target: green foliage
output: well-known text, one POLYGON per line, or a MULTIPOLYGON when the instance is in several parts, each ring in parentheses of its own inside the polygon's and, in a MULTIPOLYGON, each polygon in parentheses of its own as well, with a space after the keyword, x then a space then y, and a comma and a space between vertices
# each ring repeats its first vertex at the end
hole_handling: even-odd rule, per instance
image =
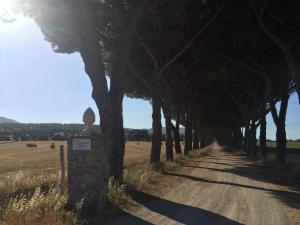
POLYGON ((148 132, 148 130, 144 129, 134 129, 130 130, 127 136, 127 139, 130 141, 149 141, 150 139, 148 132))

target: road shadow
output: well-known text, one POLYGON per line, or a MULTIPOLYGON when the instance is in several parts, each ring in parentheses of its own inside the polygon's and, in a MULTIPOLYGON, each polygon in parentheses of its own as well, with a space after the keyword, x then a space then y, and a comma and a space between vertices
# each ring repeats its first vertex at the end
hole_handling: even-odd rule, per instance
MULTIPOLYGON (((141 192, 133 192, 131 196, 134 200, 150 210, 164 216, 169 218, 179 223, 190 225, 213 225, 217 224, 224 225, 241 225, 241 223, 236 222, 221 215, 199 208, 178 203, 164 199, 148 194, 141 192)), ((126 223, 122 219, 122 224, 129 224, 133 225, 138 223, 128 223, 126 218, 126 223)))
MULTIPOLYGON (((132 198, 138 203, 142 205, 152 211, 163 216, 171 219, 179 223, 189 225, 226 225, 240 225, 242 224, 232 220, 225 217, 209 211, 199 208, 178 203, 164 199, 148 194, 141 192, 135 191, 130 194, 132 198)), ((108 223, 108 225, 148 225, 153 224, 126 212, 123 211, 120 216, 108 223)), ((155 224, 161 224, 159 218, 155 224)))
POLYGON ((140 218, 133 215, 129 213, 122 210, 121 209, 117 217, 113 218, 115 219, 110 218, 109 222, 105 222, 101 224, 103 225, 153 225, 153 224, 140 218))
POLYGON ((101 215, 101 217, 97 216, 102 219, 97 221, 88 220, 86 225, 123 225, 127 224, 127 225, 131 224, 136 225, 134 224, 147 225, 151 225, 153 224, 140 218, 131 214, 116 206, 111 203, 110 202, 106 209, 109 212, 105 215, 101 215))
MULTIPOLYGON (((300 208, 300 183, 295 181, 295 179, 290 179, 290 172, 286 171, 286 172, 279 170, 274 171, 274 169, 270 168, 262 168, 258 166, 257 162, 249 160, 246 156, 242 156, 239 154, 234 155, 234 152, 227 153, 226 151, 226 155, 234 156, 234 159, 228 158, 223 159, 226 163, 218 161, 215 156, 209 156, 197 161, 193 160, 187 160, 182 163, 181 162, 182 166, 192 168, 209 170, 214 172, 229 173, 240 176, 248 178, 254 180, 286 187, 287 190, 277 190, 254 186, 228 182, 217 181, 204 179, 199 177, 190 176, 185 174, 173 173, 167 173, 172 176, 177 176, 196 181, 202 182, 235 186, 245 188, 258 190, 267 192, 271 194, 285 204, 293 208, 300 208), (227 166, 224 168, 215 168, 200 165, 203 163, 210 165, 210 164, 221 165, 227 166), (239 163, 236 163, 237 159, 235 156, 239 157, 239 163), (194 164, 198 162, 198 164, 194 164)), ((224 155, 224 151, 222 151, 222 155, 224 155)))

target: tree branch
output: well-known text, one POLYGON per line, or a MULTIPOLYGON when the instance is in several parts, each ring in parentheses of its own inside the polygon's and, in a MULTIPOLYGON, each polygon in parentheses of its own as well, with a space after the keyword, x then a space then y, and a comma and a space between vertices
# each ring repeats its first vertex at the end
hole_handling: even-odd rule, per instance
POLYGON ((147 80, 141 75, 137 72, 132 64, 132 63, 129 62, 128 65, 129 63, 129 67, 133 73, 134 76, 144 84, 151 93, 155 90, 155 87, 147 80))
POLYGON ((161 76, 163 76, 162 75, 168 67, 172 65, 183 53, 189 49, 192 45, 204 32, 207 28, 217 17, 221 11, 224 4, 224 2, 221 3, 223 4, 219 7, 218 8, 214 15, 210 18, 208 22, 200 29, 186 45, 170 60, 161 68, 158 75, 161 76))
POLYGON ((152 54, 152 52, 148 46, 146 46, 146 45, 137 32, 135 31, 134 33, 141 46, 142 46, 147 54, 151 60, 154 66, 156 72, 158 69, 159 65, 157 60, 154 54, 153 52, 152 54))
POLYGON ((279 122, 279 119, 277 111, 275 105, 276 104, 272 102, 271 104, 270 102, 271 115, 272 113, 273 120, 276 126, 278 126, 279 122))

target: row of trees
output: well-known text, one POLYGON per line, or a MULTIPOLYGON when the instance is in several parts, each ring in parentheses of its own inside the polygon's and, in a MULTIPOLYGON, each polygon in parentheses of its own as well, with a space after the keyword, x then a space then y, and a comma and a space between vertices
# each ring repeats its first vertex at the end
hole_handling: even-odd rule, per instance
POLYGON ((260 124, 261 134, 260 140, 263 154, 265 154, 265 115, 271 111, 277 130, 277 157, 280 162, 285 162, 285 118, 290 94, 295 91, 299 94, 300 77, 297 63, 299 59, 299 18, 298 13, 299 3, 293 2, 285 3, 279 0, 269 1, 257 1, 211 0, 203 1, 189 0, 185 1, 169 0, 125 0, 85 1, 29 0, 28 15, 34 18, 48 41, 52 44, 54 51, 60 53, 68 53, 79 52, 84 62, 86 72, 90 78, 93 88, 93 97, 99 110, 102 131, 107 138, 107 151, 110 159, 111 173, 117 180, 122 181, 123 165, 125 142, 122 111, 122 101, 125 94, 131 97, 151 100, 153 112, 151 163, 156 164, 160 163, 162 133, 161 110, 166 122, 166 160, 173 160, 173 141, 177 154, 181 153, 179 142, 179 123, 185 126, 185 140, 184 155, 194 148, 200 147, 211 142, 214 137, 226 144, 241 146, 243 138, 240 128, 245 127, 244 148, 251 156, 256 154, 256 144, 255 137, 257 128, 260 124), (276 110, 275 104, 280 102, 280 111, 276 110), (107 76, 110 76, 110 89, 107 84, 107 76))
POLYGON ((110 165, 110 175, 122 183, 125 142, 122 109, 123 95, 150 100, 152 104, 152 142, 150 162, 155 165, 159 164, 161 156, 162 126, 161 121, 162 111, 166 122, 166 160, 173 160, 173 142, 177 154, 181 154, 179 129, 180 125, 185 126, 184 154, 188 154, 192 149, 202 147, 210 143, 215 138, 222 143, 244 148, 251 155, 256 156, 256 129, 260 127, 261 153, 265 155, 266 126, 265 117, 267 113, 271 112, 277 128, 277 160, 284 163, 286 152, 286 143, 285 120, 289 97, 295 91, 300 94, 299 52, 300 42, 300 18, 298 14, 300 3, 296 1, 264 0, 265 1, 251 0, 242 1, 234 0, 151 0, 103 0, 99 1, 77 0, 28 0, 27 15, 31 16, 39 26, 47 41, 51 42, 54 51, 60 53, 70 53, 79 52, 85 65, 85 70, 91 81, 93 88, 92 96, 99 110, 101 130, 106 137, 105 147, 110 165), (110 88, 107 80, 110 76, 110 88), (280 104, 278 110, 275 104, 280 104), (240 132, 243 127, 245 132, 240 132))

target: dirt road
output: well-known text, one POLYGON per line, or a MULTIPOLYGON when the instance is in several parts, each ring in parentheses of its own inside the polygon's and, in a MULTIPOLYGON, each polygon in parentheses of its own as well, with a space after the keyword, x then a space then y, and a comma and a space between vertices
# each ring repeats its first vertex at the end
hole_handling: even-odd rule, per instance
POLYGON ((176 224, 199 225, 236 225, 240 224, 259 225, 277 225, 300 224, 300 193, 296 188, 292 189, 271 180, 269 174, 263 170, 258 168, 250 161, 243 156, 231 152, 227 152, 215 147, 212 151, 210 155, 199 159, 185 160, 183 163, 183 169, 178 172, 171 172, 166 175, 175 178, 181 177, 178 184, 162 196, 154 196, 154 195, 140 192, 135 194, 133 198, 139 206, 134 210, 127 212, 111 221, 110 225, 124 224, 125 225, 143 225, 156 224, 167 225, 176 224))

